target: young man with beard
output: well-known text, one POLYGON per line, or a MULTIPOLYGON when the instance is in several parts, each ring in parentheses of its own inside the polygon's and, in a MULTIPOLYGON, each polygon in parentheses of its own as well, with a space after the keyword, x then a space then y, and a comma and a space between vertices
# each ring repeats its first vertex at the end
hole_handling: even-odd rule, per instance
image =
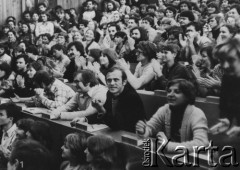
POLYGON ((109 24, 108 29, 108 34, 104 37, 102 45, 103 50, 104 49, 108 48, 115 49, 116 47, 116 45, 114 41, 115 36, 116 32, 120 31, 120 26, 113 23, 111 24, 109 24))
POLYGON ((27 55, 23 54, 18 56, 17 55, 16 62, 16 72, 15 79, 13 83, 13 91, 17 96, 22 97, 30 97, 35 95, 33 94, 35 94, 33 90, 28 83, 29 82, 29 78, 27 72, 27 66, 29 57, 27 55))
POLYGON ((73 78, 74 72, 75 72, 82 69, 82 63, 85 62, 86 62, 86 60, 84 56, 85 52, 84 51, 84 47, 82 43, 77 41, 69 44, 67 48, 68 52, 68 56, 70 60, 70 64, 66 67, 66 70, 63 77, 69 81, 69 82, 73 82, 73 78))
POLYGON ((11 63, 11 57, 10 56, 6 54, 6 48, 4 44, 0 44, 0 63, 5 62, 10 65, 11 63))
POLYGON ((100 101, 96 100, 93 101, 92 105, 98 110, 100 119, 105 123, 111 128, 115 130, 125 130, 131 132, 135 132, 135 124, 140 120, 145 120, 145 113, 143 104, 140 97, 137 93, 127 82, 127 77, 123 70, 114 66, 112 69, 110 69, 106 76, 106 80, 108 88, 107 97, 106 102, 104 103, 100 101))

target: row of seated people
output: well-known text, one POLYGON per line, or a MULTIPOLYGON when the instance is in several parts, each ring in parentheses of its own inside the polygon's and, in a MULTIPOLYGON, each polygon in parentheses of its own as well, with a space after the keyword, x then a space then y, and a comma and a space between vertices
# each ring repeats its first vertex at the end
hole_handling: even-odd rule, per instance
MULTIPOLYGON (((192 81, 198 90, 198 96, 215 95, 219 95, 220 91, 221 81, 224 70, 221 58, 212 55, 212 51, 216 46, 235 36, 236 32, 235 25, 221 25, 220 20, 222 15, 209 15, 209 20, 204 21, 205 27, 201 27, 198 22, 201 17, 196 19, 191 5, 186 2, 179 4, 179 10, 172 10, 176 7, 166 9, 166 18, 161 18, 150 14, 155 14, 158 7, 150 4, 147 8, 148 12, 139 16, 131 15, 128 20, 123 22, 119 17, 114 23, 108 22, 102 29, 100 26, 96 9, 97 3, 91 0, 87 0, 79 16, 81 21, 77 27, 74 23, 70 29, 66 26, 71 21, 67 20, 68 12, 72 11, 70 15, 78 18, 73 9, 65 13, 63 7, 57 6, 54 16, 54 24, 48 21, 46 13, 46 5, 42 4, 37 5, 40 13, 27 11, 23 15, 24 22, 19 26, 20 32, 18 37, 15 31, 15 21, 13 17, 9 17, 6 22, 9 26, 4 28, 4 36, 7 40, 1 46, 1 56, 0 60, 12 64, 12 68, 17 74, 26 75, 16 68, 16 57, 21 53, 28 53, 30 60, 39 60, 46 63, 54 76, 64 78, 71 82, 73 81, 73 73, 79 69, 86 68, 94 70, 97 74, 102 84, 106 84, 105 79, 106 70, 116 64, 120 66, 124 70, 127 75, 128 81, 135 89, 144 89, 148 90, 165 89, 168 81, 177 78, 183 78, 192 81), (208 28, 212 20, 217 22, 212 29, 216 31, 217 36, 210 38, 211 31, 202 28, 208 28), (138 63, 134 76, 129 70, 129 65, 123 59, 128 61, 138 63), (228 32, 227 36, 219 33, 219 29, 228 32), (185 5, 189 9, 180 9, 181 5, 185 5), (220 37, 221 43, 215 43, 218 37, 220 37), (36 37, 36 41, 31 37, 32 33, 36 37), (158 25, 161 25, 161 30, 157 30, 158 25), (40 15, 42 22, 39 22, 40 15), (200 34, 204 31, 204 36, 200 34), (77 44, 81 41, 82 45, 77 44), (68 49, 68 53, 64 52, 68 49)), ((104 4, 106 10, 103 18, 115 15, 113 10, 120 11, 125 8, 129 9, 126 1, 120 1, 121 6, 115 7, 116 3, 111 1, 105 1, 104 4)), ((239 6, 233 6, 229 12, 236 11, 239 6)), ((158 5, 160 9, 163 5, 162 3, 158 5)), ((20 90, 24 95, 29 94, 20 90)), ((132 13, 128 10, 125 14, 132 13)), ((21 84, 23 80, 16 82, 21 84)), ((229 14, 225 14, 227 19, 229 14)), ((17 76, 19 81, 21 76, 17 76)))
MULTIPOLYGON (((174 7, 167 7, 164 13, 166 18, 156 18, 160 22, 154 23, 155 16, 148 13, 138 18, 134 13, 125 24, 118 17, 115 23, 106 23, 101 29, 94 20, 93 1, 88 0, 81 18, 89 20, 79 22, 79 27, 73 24, 71 30, 66 28, 63 23, 65 11, 60 6, 56 11, 57 22, 49 22, 46 12, 46 4, 39 5, 40 14, 25 12, 24 17, 25 22, 21 26, 19 38, 15 31, 15 20, 10 17, 7 21, 8 25, 4 33, 6 40, 0 47, 0 72, 1 85, 0 96, 9 97, 15 102, 25 102, 30 106, 45 107, 51 110, 51 119, 75 120, 74 122, 86 120, 90 123, 104 123, 114 130, 124 130, 136 133, 141 137, 151 136, 157 138, 160 144, 167 139, 172 139, 167 148, 170 152, 181 143, 190 150, 195 146, 204 146, 208 144, 208 126, 206 116, 201 110, 194 106, 196 88, 199 96, 204 96, 208 94, 219 94, 221 85, 220 106, 221 118, 228 118, 218 120, 225 128, 226 134, 229 139, 236 137, 240 131, 238 124, 239 102, 239 53, 238 48, 240 44, 235 22, 222 25, 222 15, 237 22, 240 12, 238 5, 229 6, 227 14, 222 11, 218 14, 217 6, 210 3, 215 12, 208 11, 204 27, 193 21, 199 21, 194 14, 192 7, 185 1, 186 9, 176 11, 174 7), (167 89, 167 95, 168 103, 160 108, 155 114, 146 120, 146 113, 141 99, 135 89, 153 90, 158 89, 167 89), (134 75, 130 70, 129 65, 125 60, 139 62, 134 75), (64 78, 76 86, 77 92, 62 82, 64 78), (216 65, 212 54, 212 50, 220 62, 216 65), (33 41, 32 33, 36 36, 37 42, 33 41), (38 23, 38 16, 41 16, 42 22, 38 23), (156 31, 158 24, 161 28, 160 32, 156 31), (30 27, 36 24, 33 33, 30 27), (33 24, 29 21, 35 17, 33 24), (121 27, 123 23, 127 27, 121 27), (192 66, 186 67, 187 63, 192 66), (58 33, 55 38, 54 33, 58 33), (210 46, 211 41, 214 45, 210 46), (176 15, 178 14, 179 22, 176 15)), ((103 18, 114 15, 115 3, 106 1, 107 10, 103 18)), ((215 126, 209 130, 213 134, 219 133, 219 126, 215 126)), ((156 7, 148 6, 147 12, 156 11, 156 7)), ((159 8, 164 6, 163 3, 159 3, 159 8)), ((126 1, 121 2, 123 8, 126 1)), ((183 1, 179 6, 184 5, 183 1)))
POLYGON ((21 108, 12 103, 7 103, 0 106, 1 114, 1 124, 3 131, 2 130, 0 168, 10 170, 14 169, 33 170, 64 170, 73 169, 80 170, 97 169, 95 170, 125 169, 126 161, 124 158, 124 152, 117 145, 112 137, 103 135, 97 135, 88 137, 82 133, 75 132, 68 134, 62 142, 61 151, 61 156, 64 160, 59 164, 56 153, 53 149, 52 138, 50 131, 51 128, 49 124, 43 121, 38 120, 34 120, 30 118, 20 118, 19 115, 21 108))
MULTIPOLYGON (((59 118, 64 119, 71 119, 78 117, 87 116, 98 112, 97 119, 101 119, 113 129, 121 129, 133 132, 136 130, 139 135, 145 137, 157 135, 158 140, 161 141, 171 138, 174 142, 169 143, 168 151, 173 151, 180 143, 190 149, 191 151, 193 146, 206 146, 208 143, 208 131, 207 120, 203 112, 199 109, 193 106, 195 100, 194 87, 191 83, 186 80, 181 79, 177 79, 170 82, 167 87, 168 99, 168 104, 160 108, 154 116, 146 123, 144 119, 144 109, 140 98, 132 87, 128 85, 126 76, 120 68, 115 67, 108 72, 106 76, 106 80, 108 87, 108 92, 105 88, 105 99, 103 93, 104 93, 103 86, 98 83, 94 73, 88 70, 83 70, 76 73, 74 77, 74 80, 76 87, 80 92, 74 98, 70 99, 64 106, 59 107, 54 104, 46 105, 49 109, 53 109, 52 113, 53 119, 59 118), (61 109, 80 107, 85 104, 88 105, 87 109, 76 112, 61 112, 61 109), (183 128, 183 125, 186 128, 184 132, 179 132, 180 127, 183 128), (158 133, 162 131, 165 133, 158 133), (179 121, 180 118, 183 121, 179 121)), ((46 93, 51 89, 55 81, 59 82, 58 85, 61 84, 62 91, 55 96, 60 97, 66 96, 66 91, 70 88, 60 81, 51 77, 46 71, 40 71, 36 73, 35 82, 43 88, 45 89, 46 93), (58 95, 63 94, 63 96, 58 95)), ((45 101, 58 103, 56 101, 49 101, 50 99, 43 95, 43 89, 37 88, 36 90, 35 102, 39 102, 44 105, 45 101)), ((60 89, 54 88, 55 92, 60 89)))

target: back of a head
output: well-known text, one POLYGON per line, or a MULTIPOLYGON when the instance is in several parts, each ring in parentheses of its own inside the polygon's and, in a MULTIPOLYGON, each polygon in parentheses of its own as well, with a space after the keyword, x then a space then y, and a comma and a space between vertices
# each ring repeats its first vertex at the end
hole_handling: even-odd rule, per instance
POLYGON ((89 151, 93 156, 93 160, 100 159, 102 159, 108 162, 114 163, 115 160, 116 162, 117 154, 117 147, 115 142, 111 137, 107 136, 99 135, 95 135, 97 136, 92 136, 88 138, 87 143, 87 147, 89 151))
POLYGON ((53 164, 51 155, 47 148, 40 144, 39 142, 28 139, 23 139, 25 140, 20 140, 16 142, 13 149, 9 160, 9 164, 12 166, 17 166, 17 168, 15 169, 28 170, 51 170, 53 164))
POLYGON ((47 71, 41 70, 37 72, 34 77, 34 82, 40 87, 42 87, 42 83, 43 83, 47 86, 53 82, 55 80, 53 76, 48 73, 47 71))
POLYGON ((50 127, 46 122, 40 121, 35 121, 30 128, 30 131, 29 131, 31 135, 31 138, 35 140, 40 142, 42 144, 48 148, 50 148, 51 142, 50 127))
POLYGON ((18 107, 15 103, 4 103, 0 105, 0 110, 5 110, 7 114, 7 117, 11 117, 13 118, 13 122, 17 122, 15 121, 19 120, 20 116, 20 113, 22 109, 19 105, 18 107))
POLYGON ((189 20, 193 22, 195 19, 194 15, 192 11, 188 10, 189 11, 184 11, 180 13, 180 17, 185 17, 189 19, 189 20))

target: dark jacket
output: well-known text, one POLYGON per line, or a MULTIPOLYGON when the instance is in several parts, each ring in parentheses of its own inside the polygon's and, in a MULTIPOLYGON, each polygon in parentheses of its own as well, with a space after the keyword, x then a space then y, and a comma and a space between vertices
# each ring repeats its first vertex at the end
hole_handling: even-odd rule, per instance
POLYGON ((123 92, 118 96, 118 102, 116 108, 117 111, 115 115, 113 115, 112 110, 112 102, 113 96, 108 90, 107 95, 107 99, 104 105, 105 110, 106 108, 106 113, 103 118, 104 122, 111 128, 115 130, 124 130, 132 132, 135 132, 135 127, 136 123, 140 120, 144 120, 145 118, 145 112, 143 104, 141 99, 137 93, 135 89, 133 89, 130 85, 126 85, 124 88, 123 92))
POLYGON ((179 78, 188 80, 194 83, 193 80, 194 82, 195 77, 191 74, 190 70, 183 65, 179 63, 175 63, 171 68, 168 68, 166 64, 163 66, 162 73, 163 75, 156 80, 152 82, 151 86, 151 90, 157 90, 155 89, 165 90, 168 82, 175 79, 179 79, 179 78))
POLYGON ((233 118, 236 118, 238 123, 238 127, 240 124, 240 78, 239 78, 232 76, 224 75, 222 81, 221 91, 220 96, 220 117, 224 118, 228 118, 231 122, 233 118))

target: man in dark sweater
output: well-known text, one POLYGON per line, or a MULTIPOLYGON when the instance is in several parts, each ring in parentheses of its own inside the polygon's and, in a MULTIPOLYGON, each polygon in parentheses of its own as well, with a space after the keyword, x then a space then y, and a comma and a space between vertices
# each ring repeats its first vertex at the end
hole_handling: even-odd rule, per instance
POLYGON ((107 93, 107 98, 105 104, 101 103, 98 101, 93 101, 93 106, 98 110, 100 117, 104 122, 106 124, 111 128, 115 130, 125 130, 131 132, 135 132, 135 126, 138 120, 145 120, 145 113, 143 104, 140 98, 135 89, 134 89, 129 85, 127 83, 127 78, 125 73, 119 68, 114 67, 110 69, 106 76, 106 80, 109 91, 107 93))
MULTIPOLYGON (((225 124, 223 123, 228 124, 229 128, 225 128, 226 130, 226 135, 230 138, 237 137, 240 133, 240 79, 240 48, 239 50, 240 43, 239 36, 237 40, 237 38, 232 39, 227 42, 217 46, 215 56, 220 59, 220 60, 225 71, 225 73, 222 80, 221 92, 220 97, 220 123, 225 124)), ((220 131, 213 128, 210 129, 214 133, 219 133, 220 131)), ((216 127, 218 126, 213 126, 216 127)))

